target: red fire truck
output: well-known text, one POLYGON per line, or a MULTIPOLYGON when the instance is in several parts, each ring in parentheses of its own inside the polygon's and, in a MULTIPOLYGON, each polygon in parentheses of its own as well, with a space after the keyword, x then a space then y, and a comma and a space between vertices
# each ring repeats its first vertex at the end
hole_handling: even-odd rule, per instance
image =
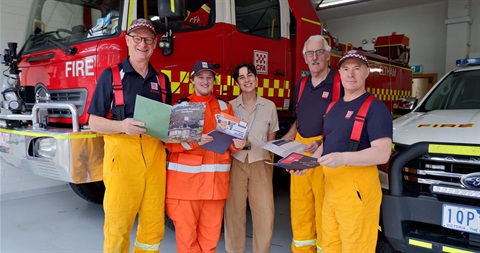
MULTIPOLYGON (((354 48, 351 44, 341 44, 321 26, 321 22, 309 0, 213 0, 203 1, 157 0, 36 0, 33 4, 29 26, 29 35, 24 45, 17 49, 17 43, 10 43, 2 56, 2 62, 10 68, 3 81, 3 112, 0 116, 0 149, 2 165, 30 170, 36 175, 69 182, 75 192, 88 201, 101 203, 103 198, 102 168, 103 138, 89 130, 87 110, 98 78, 103 69, 124 59, 128 54, 125 42, 125 30, 133 19, 146 18, 153 22, 158 32, 159 44, 151 59, 153 66, 169 76, 175 98, 184 97, 192 93, 193 89, 189 82, 189 73, 194 63, 200 59, 213 63, 219 75, 213 92, 228 101, 241 93, 231 77, 232 68, 242 62, 254 62, 258 73, 258 93, 276 103, 283 129, 288 129, 291 121, 290 110, 291 98, 296 80, 309 73, 302 54, 303 43, 311 34, 325 34, 332 48, 330 63, 334 68, 344 52, 354 48), (201 27, 185 18, 188 13, 203 10, 206 18, 201 27)), ((377 38, 374 52, 367 52, 370 61, 372 72, 367 82, 369 91, 382 100, 391 108, 394 101, 402 97, 410 97, 411 91, 412 71, 408 68, 409 38, 404 35, 393 34, 377 38)))

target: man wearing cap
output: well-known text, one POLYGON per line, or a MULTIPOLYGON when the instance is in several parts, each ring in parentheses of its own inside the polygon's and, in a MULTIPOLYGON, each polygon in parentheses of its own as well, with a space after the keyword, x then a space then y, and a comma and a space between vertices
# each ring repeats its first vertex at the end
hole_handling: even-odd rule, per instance
POLYGON ((246 140, 234 139, 228 150, 221 154, 200 147, 214 139, 206 133, 216 129, 217 120, 214 114, 223 113, 233 115, 232 105, 215 97, 212 93, 216 73, 211 63, 204 61, 198 61, 193 67, 190 78, 194 86, 194 93, 187 98, 179 101, 200 102, 206 103, 203 131, 201 141, 197 143, 168 143, 167 147, 170 152, 167 170, 166 211, 174 223, 176 235, 177 252, 215 252, 218 241, 220 237, 225 201, 229 197, 230 169, 230 152, 240 151, 245 145, 246 140))
MULTIPOLYGON (((392 133, 392 116, 385 104, 366 91, 365 81, 369 74, 369 68, 367 59, 363 51, 351 50, 341 58, 338 64, 341 79, 345 92, 344 97, 331 106, 324 119, 324 135, 323 144, 314 152, 313 157, 319 157, 318 161, 323 167, 325 178, 325 193, 323 209, 322 236, 322 248, 324 253, 351 252, 359 253, 366 252, 375 252, 378 230, 380 207, 382 196, 377 166, 387 162, 391 153, 392 133), (359 128, 353 125, 360 121, 356 119, 363 107, 366 111, 363 128, 360 128, 361 134, 357 145, 351 146, 351 132, 359 128)), ((298 171, 295 173, 302 174, 306 171, 298 171)))
MULTIPOLYGON (((322 138, 323 116, 328 106, 333 99, 335 94, 339 97, 341 93, 340 89, 339 78, 335 78, 337 72, 328 66, 328 61, 330 57, 330 47, 322 35, 312 35, 304 44, 303 52, 305 62, 308 66, 310 75, 299 80, 295 87, 293 108, 295 121, 283 139, 294 139, 307 145, 304 150, 309 155, 316 150, 322 138), (339 81, 335 87, 335 80, 339 81)), ((291 248, 294 253, 310 253, 321 252, 321 215, 323 200, 323 172, 320 166, 309 171, 303 176, 291 175, 290 182, 290 198, 291 222, 293 238, 291 248)))
POLYGON ((159 252, 161 242, 164 235, 164 210, 166 167, 166 155, 164 144, 159 140, 145 134, 145 124, 133 119, 136 94, 167 104, 171 104, 171 92, 169 78, 156 71, 149 61, 157 42, 155 29, 150 21, 143 19, 133 20, 127 31, 126 41, 130 54, 127 58, 120 63, 104 70, 98 80, 88 112, 90 114, 89 125, 92 131, 104 134, 105 152, 103 167, 103 178, 106 188, 103 205, 105 213, 104 236, 104 252, 130 252, 130 235, 132 227, 138 214, 138 223, 136 239, 134 245, 134 252, 159 252), (113 83, 121 83, 120 87, 113 92, 113 83))

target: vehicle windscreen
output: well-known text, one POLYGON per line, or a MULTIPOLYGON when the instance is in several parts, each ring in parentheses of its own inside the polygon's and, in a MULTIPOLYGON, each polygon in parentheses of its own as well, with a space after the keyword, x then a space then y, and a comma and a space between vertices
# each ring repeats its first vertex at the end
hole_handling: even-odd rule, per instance
POLYGON ((435 89, 428 97, 419 109, 420 112, 424 112, 428 111, 437 110, 480 109, 480 70, 476 70, 453 72, 448 75, 440 84, 435 87, 435 89))
POLYGON ((117 34, 120 30, 119 26, 120 0, 36 0, 33 6, 31 18, 29 25, 30 27, 24 50, 26 52, 30 52, 79 43, 86 40, 93 40, 103 38, 117 34))
POLYGON ((137 1, 137 17, 151 20, 158 34, 166 34, 167 28, 175 33, 180 32, 188 32, 207 29, 213 26, 215 22, 214 14, 215 14, 215 0, 185 0, 185 8, 183 17, 173 17, 165 18, 165 14, 159 14, 158 6, 158 2, 153 0, 147 1, 137 1))

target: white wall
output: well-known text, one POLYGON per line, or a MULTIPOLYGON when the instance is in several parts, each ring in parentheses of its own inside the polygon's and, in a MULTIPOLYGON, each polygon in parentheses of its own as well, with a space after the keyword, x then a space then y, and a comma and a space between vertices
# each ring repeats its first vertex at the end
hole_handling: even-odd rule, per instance
MULTIPOLYGON (((3 60, 3 51, 7 46, 7 42, 17 42, 19 51, 26 37, 28 17, 33 0, 0 0, 0 47, 3 60)), ((67 184, 64 182, 48 179, 34 175, 28 172, 8 167, 6 164, 0 164, 0 198, 3 199, 8 198, 13 195, 19 196, 26 195, 30 195, 42 192, 49 188, 53 189, 57 189, 59 185, 63 185, 67 184)), ((7 68, 1 64, 0 69, 2 72, 7 68)))
MULTIPOLYGON (((448 7, 447 0, 440 0, 435 3, 406 8, 398 9, 343 18, 326 20, 328 30, 334 35, 338 37, 341 43, 351 42, 355 46, 362 46, 362 39, 369 41, 373 38, 380 36, 388 35, 395 31, 398 34, 407 34, 410 38, 410 46, 411 52, 410 65, 423 65, 423 73, 437 73, 440 77, 445 73, 446 59, 446 43, 447 29, 445 23, 447 16, 448 7)), ((474 56, 476 52, 480 52, 480 1, 470 1, 470 14, 473 22, 471 26, 470 53, 470 57, 474 56)), ((317 13, 321 19, 321 11, 317 13)), ((374 46, 370 43, 366 48, 374 46)), ((462 55, 457 58, 466 57, 462 55)))
POLYGON ((470 57, 476 57, 480 58, 480 1, 476 0, 471 0, 470 3, 470 15, 473 21, 471 27, 470 32, 471 30, 470 48, 471 46, 469 58, 470 57))

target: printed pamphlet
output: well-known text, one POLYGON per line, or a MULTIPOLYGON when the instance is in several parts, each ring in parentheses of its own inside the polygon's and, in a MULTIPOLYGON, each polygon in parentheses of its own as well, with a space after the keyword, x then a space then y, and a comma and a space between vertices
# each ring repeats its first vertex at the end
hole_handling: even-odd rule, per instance
POLYGON ((220 113, 215 115, 217 121, 217 125, 216 130, 220 132, 224 133, 239 139, 243 139, 246 137, 248 129, 248 122, 246 121, 231 115, 223 113, 220 113))
POLYGON ((304 154, 296 153, 294 152, 285 157, 281 159, 276 163, 272 163, 268 162, 265 163, 271 164, 275 166, 284 168, 288 170, 310 169, 316 167, 320 165, 317 161, 317 158, 312 157, 303 155, 304 154))
POLYGON ((220 114, 215 114, 215 116, 217 123, 216 129, 207 134, 213 137, 213 141, 203 145, 201 147, 208 150, 221 154, 225 152, 232 143, 233 138, 242 139, 246 137, 248 129, 248 122, 246 121, 228 114, 222 113, 218 113, 220 114))
POLYGON ((191 142, 200 142, 204 124, 204 117, 206 105, 204 102, 200 102, 192 103, 184 102, 173 106, 166 104, 141 96, 137 95, 136 100, 134 114, 134 119, 145 123, 146 134, 168 143, 191 142))
POLYGON ((190 142, 200 142, 203 130, 204 122, 204 117, 206 105, 204 102, 184 102, 173 106, 172 109, 168 131, 168 136, 167 143, 190 142))
POLYGON ((300 142, 294 140, 288 139, 283 139, 273 140, 265 143, 265 142, 254 136, 253 137, 262 147, 263 148, 273 153, 282 157, 285 157, 294 152, 301 153, 306 145, 300 142))

